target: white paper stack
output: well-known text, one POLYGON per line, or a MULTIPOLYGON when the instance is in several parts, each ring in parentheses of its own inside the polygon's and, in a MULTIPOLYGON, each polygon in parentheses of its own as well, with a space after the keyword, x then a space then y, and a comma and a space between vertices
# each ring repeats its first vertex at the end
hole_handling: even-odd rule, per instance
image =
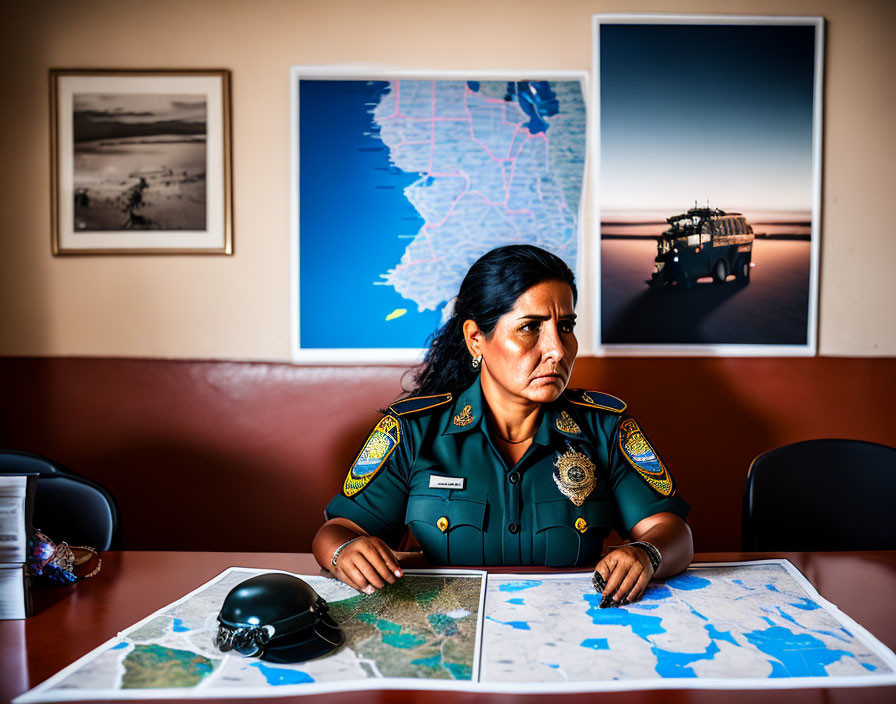
POLYGON ((15 475, 0 475, 0 620, 25 618, 31 614, 30 580, 27 567, 28 537, 30 533, 37 474, 17 474, 15 475))

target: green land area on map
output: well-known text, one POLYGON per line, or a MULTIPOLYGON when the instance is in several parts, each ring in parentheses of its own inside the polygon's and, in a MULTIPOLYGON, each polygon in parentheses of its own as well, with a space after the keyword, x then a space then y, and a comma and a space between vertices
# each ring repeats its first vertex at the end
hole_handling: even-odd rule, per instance
POLYGON ((341 625, 346 635, 346 645, 381 676, 469 680, 472 675, 476 643, 477 618, 480 595, 481 579, 447 576, 442 577, 405 575, 401 580, 371 595, 361 595, 330 603, 330 612, 341 625))
POLYGON ((124 673, 122 679, 122 688, 193 687, 214 670, 214 662, 194 652, 169 648, 154 644, 152 645, 137 645, 124 659, 124 673))

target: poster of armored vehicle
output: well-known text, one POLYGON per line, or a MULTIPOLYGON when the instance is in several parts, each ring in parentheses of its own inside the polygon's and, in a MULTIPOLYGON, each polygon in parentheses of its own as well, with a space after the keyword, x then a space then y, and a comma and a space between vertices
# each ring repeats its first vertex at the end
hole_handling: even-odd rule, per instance
POLYGON ((598 177, 595 182, 600 238, 591 260, 600 273, 595 343, 603 353, 648 354, 812 355, 816 348, 819 231, 822 37, 822 18, 614 15, 594 16, 596 99, 593 127, 598 145, 598 177))

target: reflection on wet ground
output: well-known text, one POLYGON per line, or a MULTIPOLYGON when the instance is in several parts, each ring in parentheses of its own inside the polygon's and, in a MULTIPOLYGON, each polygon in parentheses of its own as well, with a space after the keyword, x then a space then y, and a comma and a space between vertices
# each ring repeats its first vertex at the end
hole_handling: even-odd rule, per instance
POLYGON ((724 284, 713 284, 710 279, 702 279, 690 289, 672 287, 656 290, 649 288, 645 282, 652 274, 656 240, 604 240, 601 247, 602 269, 601 321, 602 343, 609 344, 766 344, 806 345, 808 326, 810 243, 801 241, 762 240, 754 243, 752 281, 745 286, 732 277, 724 284))

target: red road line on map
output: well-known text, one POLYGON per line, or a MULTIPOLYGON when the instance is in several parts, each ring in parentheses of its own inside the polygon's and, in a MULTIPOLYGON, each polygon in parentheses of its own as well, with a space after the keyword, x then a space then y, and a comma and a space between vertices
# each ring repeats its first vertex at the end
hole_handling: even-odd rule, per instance
MULTIPOLYGON (((494 156, 489 147, 483 142, 476 137, 473 128, 473 120, 472 115, 470 112, 467 97, 472 91, 466 86, 464 94, 464 109, 468 116, 468 119, 470 131, 470 136, 473 141, 481 146, 493 160, 499 163, 503 161, 494 156)), ((486 99, 488 102, 490 99, 486 99)))

